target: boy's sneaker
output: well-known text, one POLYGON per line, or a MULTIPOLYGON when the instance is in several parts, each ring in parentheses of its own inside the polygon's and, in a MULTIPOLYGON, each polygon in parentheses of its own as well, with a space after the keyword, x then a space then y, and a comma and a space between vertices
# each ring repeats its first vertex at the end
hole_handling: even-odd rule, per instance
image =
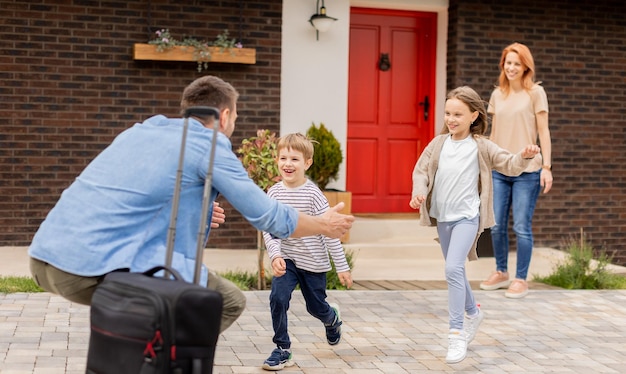
POLYGON ((485 290, 495 290, 508 287, 510 283, 509 276, 508 272, 495 271, 491 274, 487 280, 483 281, 480 285, 480 289, 485 290))
POLYGON ((330 304, 331 308, 335 311, 335 319, 331 325, 325 325, 327 341, 329 345, 335 345, 339 343, 341 338, 341 329, 342 321, 340 315, 340 310, 338 304, 330 304))
POLYGON ((508 288, 505 293, 505 297, 512 298, 516 299, 525 297, 529 291, 528 285, 526 281, 521 279, 515 279, 508 288))
POLYGON ((467 335, 467 344, 472 342, 477 332, 480 325, 484 318, 484 313, 478 307, 478 314, 473 317, 467 317, 464 322, 465 326, 465 330, 467 335))
POLYGON ((457 330, 451 330, 448 336, 449 343, 448 350, 446 357, 446 363, 452 364, 460 362, 466 357, 467 349, 467 340, 465 332, 457 330))
POLYGON ((263 370, 276 371, 280 370, 285 367, 289 367, 295 364, 292 358, 292 354, 290 351, 284 350, 278 347, 273 350, 271 354, 265 361, 262 366, 263 370))

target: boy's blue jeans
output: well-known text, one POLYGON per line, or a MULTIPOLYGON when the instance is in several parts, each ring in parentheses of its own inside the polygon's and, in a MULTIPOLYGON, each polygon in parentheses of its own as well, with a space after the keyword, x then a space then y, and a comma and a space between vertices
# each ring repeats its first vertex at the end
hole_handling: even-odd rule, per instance
POLYGON ((290 349, 291 342, 288 333, 288 311, 292 294, 298 283, 304 298, 307 310, 312 316, 318 319, 326 325, 334 323, 335 313, 326 300, 326 273, 315 273, 299 269, 295 265, 291 260, 286 259, 286 273, 280 277, 274 277, 272 281, 270 296, 270 306, 272 321, 274 332, 273 342, 279 347, 283 349, 290 349))
POLYGON ((541 187, 540 182, 540 171, 522 174, 516 177, 508 177, 493 170, 493 202, 496 225, 491 228, 491 233, 497 270, 507 273, 508 267, 509 241, 508 230, 509 213, 512 207, 513 223, 513 230, 516 236, 517 248, 517 263, 516 278, 526 280, 531 259, 534 242, 532 230, 532 218, 541 187))

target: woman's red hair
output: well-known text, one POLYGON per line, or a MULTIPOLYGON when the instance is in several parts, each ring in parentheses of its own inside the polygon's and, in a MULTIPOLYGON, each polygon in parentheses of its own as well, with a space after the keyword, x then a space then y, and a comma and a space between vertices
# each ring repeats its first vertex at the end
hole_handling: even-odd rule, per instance
POLYGON ((510 90, 510 85, 508 80, 504 71, 504 64, 508 53, 512 52, 518 55, 524 69, 522 77, 522 85, 525 90, 529 90, 534 86, 535 66, 532 55, 528 47, 523 44, 515 42, 503 49, 499 65, 500 72, 499 79, 499 87, 507 96, 510 90))

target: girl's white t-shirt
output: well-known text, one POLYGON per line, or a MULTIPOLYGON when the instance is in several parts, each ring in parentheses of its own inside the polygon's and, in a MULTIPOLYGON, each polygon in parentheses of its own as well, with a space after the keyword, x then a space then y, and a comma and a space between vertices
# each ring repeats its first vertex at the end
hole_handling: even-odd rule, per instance
POLYGON ((471 135, 462 140, 453 140, 450 135, 445 141, 439 159, 431 200, 430 216, 442 222, 453 222, 464 218, 469 219, 475 217, 479 214, 480 202, 478 187, 479 172, 478 155, 478 147, 476 142, 471 135))

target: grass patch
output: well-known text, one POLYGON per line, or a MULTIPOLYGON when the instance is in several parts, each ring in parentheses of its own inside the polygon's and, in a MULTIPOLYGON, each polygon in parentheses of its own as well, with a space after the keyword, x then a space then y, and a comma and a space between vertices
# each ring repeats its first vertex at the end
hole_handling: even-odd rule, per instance
MULTIPOLYGON (((245 291, 250 290, 254 290, 258 289, 258 281, 259 277, 258 272, 238 271, 228 271, 226 272, 220 272, 219 275, 228 280, 229 280, 239 287, 240 289, 245 291)), ((271 282, 271 275, 266 273, 265 280, 266 285, 266 289, 269 289, 271 282)))
POLYGON ((29 293, 44 292, 44 290, 37 285, 31 277, 23 276, 0 276, 0 293, 6 294, 24 292, 29 293))
POLYGON ((611 258, 607 255, 605 251, 597 251, 585 240, 582 231, 580 241, 570 237, 564 245, 569 255, 565 260, 557 265, 552 274, 545 277, 535 277, 534 280, 540 282, 567 289, 626 289, 626 277, 607 270, 607 266, 611 263, 611 258))
MULTIPOLYGON (((0 292, 5 294, 23 292, 27 293, 46 292, 37 285, 31 277, 23 276, 0 276, 0 292)), ((258 272, 236 271, 229 271, 227 272, 219 273, 219 275, 231 281, 242 290, 254 290, 258 289, 258 272)), ((346 287, 342 286, 337 275, 335 266, 331 259, 332 270, 327 273, 327 289, 331 290, 346 289, 346 287)), ((352 270, 354 267, 354 255, 352 250, 345 251, 347 262, 352 270)), ((266 289, 270 289, 272 278, 271 273, 266 275, 266 289)))
MULTIPOLYGON (((258 289, 258 272, 236 271, 230 271, 226 272, 220 272, 219 275, 226 279, 230 280, 242 290, 246 291, 258 289)), ((336 271, 335 266, 331 258, 332 270, 326 273, 327 283, 327 290, 344 290, 347 288, 341 284, 336 271)), ((354 254, 352 250, 346 250, 345 253, 347 262, 352 270, 354 267, 354 254)), ((266 285, 265 289, 271 289, 272 276, 270 271, 268 275, 266 272, 266 285)))

